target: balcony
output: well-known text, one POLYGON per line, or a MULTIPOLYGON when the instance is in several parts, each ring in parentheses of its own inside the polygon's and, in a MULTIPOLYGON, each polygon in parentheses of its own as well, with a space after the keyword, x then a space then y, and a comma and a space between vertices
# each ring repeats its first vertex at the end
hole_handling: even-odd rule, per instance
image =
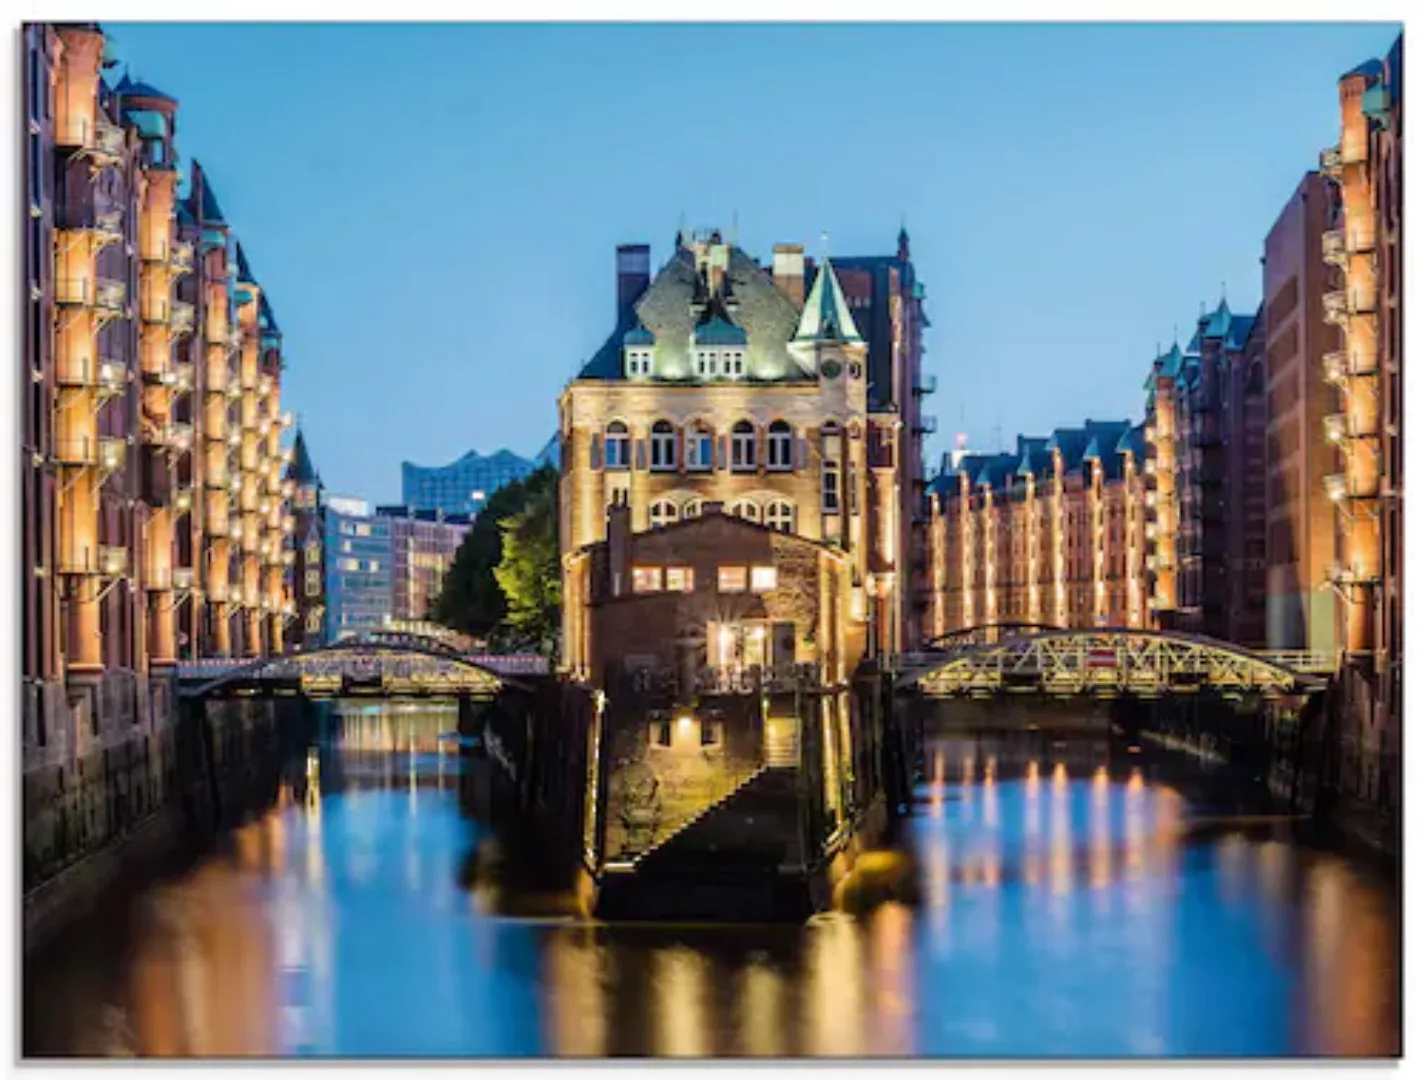
POLYGON ((1359 430, 1352 424, 1348 415, 1343 413, 1329 415, 1324 418, 1323 424, 1326 437, 1330 442, 1339 443, 1349 439, 1362 438, 1370 438, 1374 436, 1373 432, 1359 430))
POLYGON ((126 548, 102 545, 79 544, 75 545, 61 545, 59 556, 59 568, 61 574, 81 576, 122 577, 126 572, 128 564, 128 553, 126 548))
POLYGON ((1339 144, 1321 151, 1319 159, 1320 168, 1323 173, 1334 178, 1338 178, 1343 164, 1341 148, 1339 144))
POLYGON ((1342 587, 1367 587, 1375 585, 1379 582, 1378 576, 1368 572, 1362 567, 1358 565, 1350 566, 1338 563, 1333 565, 1328 572, 1328 580, 1331 584, 1342 587))
POLYGON ((174 511, 180 514, 190 512, 194 503, 194 490, 191 485, 175 487, 172 494, 172 503, 174 511))
POLYGON ((912 388, 914 394, 918 396, 927 396, 935 393, 937 389, 937 379, 934 374, 920 373, 917 377, 912 388))
POLYGON ((188 591, 193 588, 195 580, 194 570, 190 567, 173 567, 172 572, 172 587, 181 591, 188 591))
POLYGON ((1324 294, 1322 298, 1323 308, 1326 321, 1340 325, 1344 325, 1349 315, 1347 293, 1343 290, 1334 290, 1324 294))
POLYGON ((55 284, 55 300, 58 305, 86 308, 112 315, 119 315, 124 312, 127 293, 125 282, 102 278, 76 278, 72 279, 58 279, 55 284))
POLYGON ((196 315, 194 305, 183 301, 174 301, 171 306, 171 316, 170 323, 173 333, 187 335, 194 331, 196 315))
POLYGON ((1323 355, 1323 369, 1327 380, 1339 384, 1350 378, 1374 376, 1377 372, 1375 357, 1364 350, 1336 350, 1323 355))
POLYGON ((75 362, 57 365, 56 382, 61 387, 71 389, 88 389, 96 391, 101 397, 112 397, 122 393, 127 379, 127 371, 123 364, 116 360, 100 358, 97 362, 88 357, 84 357, 75 362))
POLYGON ((935 434, 938 429, 938 421, 936 416, 932 415, 923 415, 913 424, 913 432, 917 435, 935 434))
POLYGON ((62 465, 74 467, 99 467, 109 473, 124 465, 127 449, 126 439, 113 437, 92 438, 60 439, 55 442, 55 459, 62 465))
POLYGON ((1344 266, 1347 260, 1346 238, 1344 229, 1332 228, 1323 233, 1322 240, 1322 255, 1323 261, 1331 265, 1344 266))
POLYGON ((194 438, 193 424, 180 422, 169 422, 163 429, 163 443, 170 448, 178 452, 186 452, 192 449, 194 438))
POLYGON ((179 360, 174 366, 172 385, 174 390, 179 393, 186 393, 192 390, 194 383, 194 366, 187 361, 179 360))
POLYGON ((169 267, 176 274, 181 274, 191 272, 194 261, 194 251, 193 244, 188 241, 179 241, 173 245, 169 258, 169 267))
POLYGON ((66 231, 90 233, 100 245, 121 242, 124 238, 122 208, 99 211, 94 205, 81 205, 71 207, 59 207, 56 214, 58 227, 66 231))
POLYGON ((97 109, 93 124, 85 118, 73 118, 68 125, 56 128, 55 142, 58 147, 73 147, 99 161, 115 161, 122 158, 126 145, 126 134, 123 128, 117 126, 97 109))

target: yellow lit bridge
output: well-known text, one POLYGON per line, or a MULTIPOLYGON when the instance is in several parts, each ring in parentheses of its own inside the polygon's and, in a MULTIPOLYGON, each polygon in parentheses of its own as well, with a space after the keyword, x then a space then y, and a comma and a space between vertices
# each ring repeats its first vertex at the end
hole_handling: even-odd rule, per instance
POLYGON ((969 628, 939 640, 940 648, 903 657, 898 672, 898 686, 932 697, 988 698, 1005 694, 1038 694, 1055 697, 1158 698, 1176 694, 1215 693, 1227 698, 1292 698, 1319 692, 1335 669, 1332 656, 1308 651, 1258 652, 1215 639, 1179 633, 1128 628, 1061 629, 1026 623, 969 628))

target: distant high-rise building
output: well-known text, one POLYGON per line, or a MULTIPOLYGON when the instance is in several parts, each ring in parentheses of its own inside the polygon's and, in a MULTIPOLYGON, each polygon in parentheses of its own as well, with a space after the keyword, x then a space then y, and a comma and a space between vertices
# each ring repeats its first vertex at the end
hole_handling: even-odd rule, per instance
POLYGON ((422 511, 400 506, 378 508, 376 515, 389 524, 392 552, 392 592, 391 607, 392 625, 395 629, 426 633, 434 629, 429 620, 430 609, 439 593, 445 576, 472 523, 470 515, 445 515, 439 511, 422 511))
POLYGON ((393 556, 390 520, 371 513, 369 504, 362 500, 328 495, 322 513, 325 560, 324 594, 325 598, 324 641, 331 642, 353 635, 392 628, 392 578, 393 556))
POLYGON ((408 462, 402 462, 402 504, 420 511, 439 511, 447 515, 476 514, 495 491, 513 481, 522 479, 537 468, 536 463, 503 449, 487 456, 472 451, 446 466, 424 467, 408 462))

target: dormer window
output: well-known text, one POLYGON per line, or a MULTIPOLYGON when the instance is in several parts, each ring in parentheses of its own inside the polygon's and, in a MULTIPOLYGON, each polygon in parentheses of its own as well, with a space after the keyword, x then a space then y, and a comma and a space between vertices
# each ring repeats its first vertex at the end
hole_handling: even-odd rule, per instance
POLYGON ((744 367, 744 351, 739 348, 722 350, 722 374, 726 377, 739 378, 743 375, 744 367))
POLYGON ((653 352, 652 347, 640 346, 630 346, 625 348, 626 358, 626 375, 631 378, 646 378, 652 376, 653 352))

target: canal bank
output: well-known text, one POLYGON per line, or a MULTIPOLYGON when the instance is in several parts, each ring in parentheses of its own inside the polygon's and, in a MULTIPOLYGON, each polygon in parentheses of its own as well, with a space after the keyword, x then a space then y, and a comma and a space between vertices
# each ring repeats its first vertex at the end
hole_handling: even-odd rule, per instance
POLYGON ((222 702, 197 709, 177 707, 177 697, 167 694, 149 701, 150 707, 116 722, 72 729, 69 740, 54 737, 29 760, 22 778, 22 811, 25 824, 23 874, 23 942, 26 955, 103 902, 112 890, 146 878, 186 850, 203 847, 219 830, 236 822, 250 807, 265 805, 279 788, 283 763, 293 747, 309 737, 313 717, 295 702, 222 702))

